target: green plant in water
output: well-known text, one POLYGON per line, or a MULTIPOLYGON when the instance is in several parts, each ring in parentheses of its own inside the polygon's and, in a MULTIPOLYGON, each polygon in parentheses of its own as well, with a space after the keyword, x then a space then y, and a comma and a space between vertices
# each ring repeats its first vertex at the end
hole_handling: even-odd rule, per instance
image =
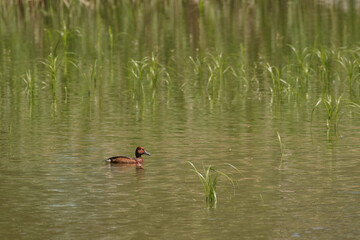
POLYGON ((163 65, 159 63, 158 59, 153 52, 148 65, 147 72, 148 78, 150 79, 152 90, 152 98, 154 99, 155 97, 157 88, 161 81, 164 81, 169 86, 169 82, 170 76, 163 65))
POLYGON ((157 90, 161 87, 162 83, 165 83, 167 87, 170 83, 170 76, 165 67, 159 62, 157 57, 153 53, 151 58, 146 57, 141 60, 137 61, 133 59, 130 60, 127 66, 127 68, 129 75, 129 79, 133 81, 132 86, 133 97, 138 100, 145 100, 145 96, 146 90, 144 89, 151 89, 152 92, 151 97, 154 100, 157 94, 157 90))
POLYGON ((359 62, 357 58, 353 59, 349 59, 348 57, 343 56, 339 55, 341 56, 338 56, 338 61, 346 73, 348 85, 350 96, 352 96, 353 89, 355 88, 355 85, 359 78, 359 62))
MULTIPOLYGON (((217 197, 216 190, 219 176, 223 176, 224 177, 231 183, 233 187, 235 186, 234 182, 229 175, 226 174, 216 169, 210 165, 207 168, 203 167, 203 173, 200 172, 195 166, 192 162, 188 161, 188 162, 192 167, 192 171, 194 171, 199 178, 203 186, 207 206, 211 208, 216 206, 217 201, 217 197)), ((236 167, 230 164, 227 164, 236 170, 238 171, 236 167)))
POLYGON ((224 75, 230 68, 231 70, 231 66, 226 66, 225 59, 222 53, 221 53, 217 55, 215 55, 209 54, 209 57, 205 60, 207 60, 207 64, 209 71, 209 76, 207 86, 209 100, 213 100, 217 97, 219 100, 226 89, 226 83, 224 80, 224 75))
POLYGON ((22 77, 22 79, 26 85, 25 88, 25 90, 27 94, 28 95, 32 97, 33 97, 34 93, 34 79, 33 79, 30 71, 28 71, 24 74, 26 75, 22 77))
POLYGON ((96 88, 97 74, 97 60, 95 60, 94 65, 90 65, 90 76, 87 77, 88 81, 88 94, 90 95, 92 91, 92 87, 96 88))
POLYGON ((201 81, 203 74, 203 69, 204 59, 197 57, 194 59, 194 58, 190 56, 189 58, 193 66, 193 70, 196 75, 198 80, 200 83, 201 85, 201 81))
POLYGON ((88 74, 87 74, 83 72, 82 73, 84 77, 87 80, 88 92, 89 97, 92 93, 94 88, 95 89, 96 89, 97 73, 97 60, 95 60, 94 64, 89 66, 89 69, 88 74))
POLYGON ((297 80, 296 82, 299 83, 300 87, 305 91, 307 91, 308 85, 309 76, 311 68, 309 66, 309 62, 308 64, 307 60, 311 55, 311 50, 310 52, 309 48, 304 48, 302 51, 298 50, 293 46, 292 45, 288 45, 292 50, 295 54, 297 62, 298 75, 297 80))
POLYGON ((298 67, 299 70, 307 76, 308 76, 309 72, 309 67, 306 61, 306 60, 311 54, 311 53, 308 48, 304 48, 302 51, 298 50, 293 46, 289 44, 288 46, 290 47, 295 54, 296 56, 298 67))
POLYGON ((272 84, 271 91, 273 95, 280 96, 281 93, 283 89, 283 85, 287 86, 286 90, 290 91, 291 87, 289 83, 282 79, 281 76, 279 69, 275 66, 271 66, 268 62, 265 66, 266 69, 270 75, 272 82, 272 84))
POLYGON ((48 77, 50 78, 50 84, 52 91, 54 101, 56 98, 56 87, 57 77, 56 77, 58 66, 58 59, 57 55, 55 58, 54 56, 51 52, 45 61, 41 61, 41 63, 45 65, 47 68, 48 77))
POLYGON ((138 100, 143 99, 145 94, 144 89, 144 84, 146 73, 145 75, 145 70, 148 65, 147 60, 146 58, 140 61, 137 61, 133 59, 130 60, 127 66, 127 69, 129 73, 130 79, 133 80, 133 86, 132 88, 133 98, 138 100))
POLYGON ((331 125, 332 120, 335 128, 336 129, 338 122, 339 113, 342 96, 338 97, 340 98, 335 99, 328 95, 329 96, 323 97, 325 98, 320 98, 314 107, 311 114, 311 122, 312 124, 313 116, 314 112, 316 108, 317 108, 322 102, 326 110, 327 115, 327 119, 326 124, 327 128, 329 129, 331 125))
MULTIPOLYGON (((58 32, 60 35, 62 40, 64 51, 64 55, 63 59, 64 65, 64 74, 67 75, 68 71, 68 54, 67 50, 68 42, 70 31, 68 29, 65 21, 63 21, 62 28, 63 29, 58 31, 58 32)), ((56 52, 56 47, 55 50, 56 52)))
POLYGON ((320 79, 322 86, 322 91, 323 97, 330 92, 331 86, 331 80, 330 76, 331 70, 330 72, 331 66, 330 68, 331 62, 331 56, 333 55, 333 51, 324 49, 320 48, 322 49, 314 49, 312 53, 316 56, 320 63, 319 68, 320 75, 320 79))
POLYGON ((96 85, 98 76, 98 69, 97 60, 95 60, 93 65, 91 63, 87 70, 84 71, 83 68, 84 68, 81 64, 77 64, 73 62, 70 63, 77 69, 79 69, 78 70, 82 76, 82 78, 87 84, 87 93, 89 97, 93 92, 93 89, 96 89, 96 85))

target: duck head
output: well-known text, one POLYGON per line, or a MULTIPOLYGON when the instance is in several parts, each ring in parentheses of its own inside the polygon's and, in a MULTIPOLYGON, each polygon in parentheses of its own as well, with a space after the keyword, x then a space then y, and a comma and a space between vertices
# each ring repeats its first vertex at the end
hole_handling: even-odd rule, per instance
POLYGON ((151 154, 144 149, 145 148, 139 146, 139 147, 136 148, 135 154, 136 158, 140 158, 142 154, 148 155, 150 156, 151 154))

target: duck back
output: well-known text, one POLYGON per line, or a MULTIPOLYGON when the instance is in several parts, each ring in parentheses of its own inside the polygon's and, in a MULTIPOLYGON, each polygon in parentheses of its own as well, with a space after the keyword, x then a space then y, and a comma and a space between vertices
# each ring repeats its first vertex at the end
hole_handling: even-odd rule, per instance
POLYGON ((115 163, 132 164, 137 163, 137 160, 134 158, 123 156, 116 156, 114 157, 110 157, 112 158, 107 159, 108 162, 115 163))

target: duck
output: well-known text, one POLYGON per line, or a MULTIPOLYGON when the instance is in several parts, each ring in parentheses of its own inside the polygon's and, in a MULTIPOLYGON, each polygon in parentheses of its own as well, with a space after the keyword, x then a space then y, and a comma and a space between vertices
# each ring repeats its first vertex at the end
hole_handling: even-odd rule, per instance
POLYGON ((135 158, 131 157, 123 156, 115 156, 107 159, 106 161, 111 163, 120 164, 134 164, 138 167, 142 167, 143 162, 142 155, 150 155, 148 156, 152 155, 143 148, 144 147, 138 146, 136 149, 135 154, 135 158))

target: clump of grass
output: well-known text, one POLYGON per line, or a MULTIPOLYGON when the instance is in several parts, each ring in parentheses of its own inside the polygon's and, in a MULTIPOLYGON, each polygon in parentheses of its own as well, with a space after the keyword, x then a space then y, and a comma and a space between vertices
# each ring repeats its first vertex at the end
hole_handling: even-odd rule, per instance
MULTIPOLYGON (((216 189, 217 191, 218 178, 221 176, 225 177, 232 185, 233 187, 235 186, 234 182, 231 177, 223 172, 216 169, 212 166, 211 165, 207 167, 208 168, 203 167, 203 173, 200 172, 195 166, 192 162, 188 161, 188 162, 192 167, 192 171, 194 171, 199 178, 203 186, 207 206, 210 208, 216 207, 217 202, 217 198, 216 189)), ((234 165, 228 164, 229 165, 233 168, 237 170, 237 169, 234 165)))
POLYGON ((297 77, 296 77, 298 85, 302 88, 302 90, 306 92, 308 88, 309 77, 311 69, 309 65, 308 59, 310 58, 311 54, 311 52, 309 48, 305 48, 301 51, 296 49, 293 45, 288 45, 292 50, 294 53, 296 57, 297 63, 297 77))
POLYGON ((33 97, 34 95, 34 80, 31 74, 31 71, 28 71, 24 74, 26 75, 22 77, 22 79, 26 85, 25 88, 25 90, 28 96, 33 97))
POLYGON ((235 71, 233 67, 227 62, 227 58, 221 53, 216 54, 212 54, 208 53, 205 57, 194 57, 190 56, 189 59, 192 67, 192 71, 196 77, 193 84, 200 93, 206 95, 207 99, 212 103, 220 101, 229 97, 227 93, 233 92, 238 93, 241 89, 242 81, 246 87, 248 83, 247 76, 247 70, 242 62, 240 66, 240 71, 235 71), (204 92, 202 91, 204 88, 204 92))
POLYGON ((147 70, 148 79, 150 79, 150 83, 152 90, 152 98, 154 99, 156 95, 156 91, 158 87, 161 82, 162 81, 166 83, 166 85, 169 85, 170 77, 169 73, 167 72, 165 67, 161 64, 156 56, 155 56, 153 52, 149 62, 147 70))
POLYGON ((97 59, 96 61, 95 59, 94 64, 90 64, 89 68, 87 72, 88 73, 82 72, 83 78, 87 81, 88 93, 89 96, 92 95, 93 89, 96 89, 97 78, 98 72, 97 59))
POLYGON ((56 98, 56 89, 57 77, 58 61, 58 57, 53 55, 54 54, 50 53, 47 58, 46 60, 40 62, 43 64, 44 64, 47 69, 47 73, 49 78, 50 78, 50 84, 52 91, 54 101, 56 98))
POLYGON ((318 102, 315 105, 312 111, 311 116, 311 122, 312 124, 313 116, 314 112, 316 108, 321 104, 319 103, 323 103, 324 106, 327 114, 327 118, 326 125, 328 130, 331 126, 331 122, 333 122, 333 125, 335 128, 336 129, 338 123, 339 113, 342 96, 341 96, 336 99, 333 98, 329 95, 323 98, 319 98, 318 102))
POLYGON ((141 100, 146 100, 146 89, 151 89, 152 94, 151 95, 151 99, 154 100, 157 95, 158 90, 159 90, 164 82, 167 87, 170 83, 170 76, 165 66, 162 65, 153 53, 150 58, 146 57, 141 60, 137 60, 131 59, 127 65, 127 69, 129 73, 129 79, 133 81, 132 87, 133 97, 138 100, 143 99, 141 100))
POLYGON ((64 74, 67 75, 68 71, 68 53, 67 51, 69 38, 70 32, 68 29, 66 24, 64 20, 62 26, 62 30, 59 30, 58 33, 59 33, 62 40, 64 50, 64 54, 63 59, 64 65, 63 70, 64 68, 64 74))
POLYGON ((319 68, 320 80, 322 87, 323 98, 326 94, 328 94, 332 88, 331 80, 331 65, 333 53, 333 51, 321 48, 319 49, 314 49, 313 51, 313 55, 318 59, 319 63, 319 68))
POLYGON ((146 58, 142 60, 137 60, 131 59, 128 64, 127 68, 129 73, 130 78, 133 82, 132 90, 133 96, 133 98, 138 100, 143 99, 145 94, 144 89, 145 75, 146 77, 145 70, 148 64, 146 58))
POLYGON ((226 88, 226 81, 224 81, 224 74, 232 67, 226 65, 225 59, 222 53, 221 53, 217 55, 215 55, 209 54, 209 58, 208 59, 207 64, 209 71, 209 76, 207 84, 208 96, 210 100, 219 99, 220 99, 226 88))
POLYGON ((338 59, 339 64, 341 65, 344 70, 346 74, 346 75, 349 91, 350 98, 353 94, 353 90, 356 89, 356 83, 358 82, 360 74, 359 73, 359 61, 356 57, 355 59, 347 57, 341 54, 339 54, 338 59))
POLYGON ((203 71, 204 59, 199 57, 193 58, 191 55, 189 58, 193 66, 193 71, 197 77, 197 78, 201 85, 201 81, 203 76, 203 71))
POLYGON ((293 86, 288 82, 283 79, 282 79, 280 71, 276 66, 271 66, 268 62, 265 66, 265 67, 267 71, 270 75, 272 82, 272 86, 270 89, 273 97, 275 96, 280 97, 282 93, 288 94, 293 92, 293 86))
POLYGON ((306 60, 311 54, 310 50, 308 48, 304 48, 302 51, 298 50, 293 46, 292 45, 288 45, 292 50, 296 56, 297 63, 299 72, 303 73, 306 76, 308 76, 309 72, 309 65, 306 60))
POLYGON ((76 63, 71 61, 71 64, 77 69, 79 73, 82 77, 82 79, 86 85, 87 90, 87 94, 89 97, 93 95, 95 90, 96 90, 97 84, 97 80, 99 77, 99 68, 102 69, 98 66, 97 59, 95 59, 93 64, 89 64, 89 66, 84 66, 80 63, 76 63))

